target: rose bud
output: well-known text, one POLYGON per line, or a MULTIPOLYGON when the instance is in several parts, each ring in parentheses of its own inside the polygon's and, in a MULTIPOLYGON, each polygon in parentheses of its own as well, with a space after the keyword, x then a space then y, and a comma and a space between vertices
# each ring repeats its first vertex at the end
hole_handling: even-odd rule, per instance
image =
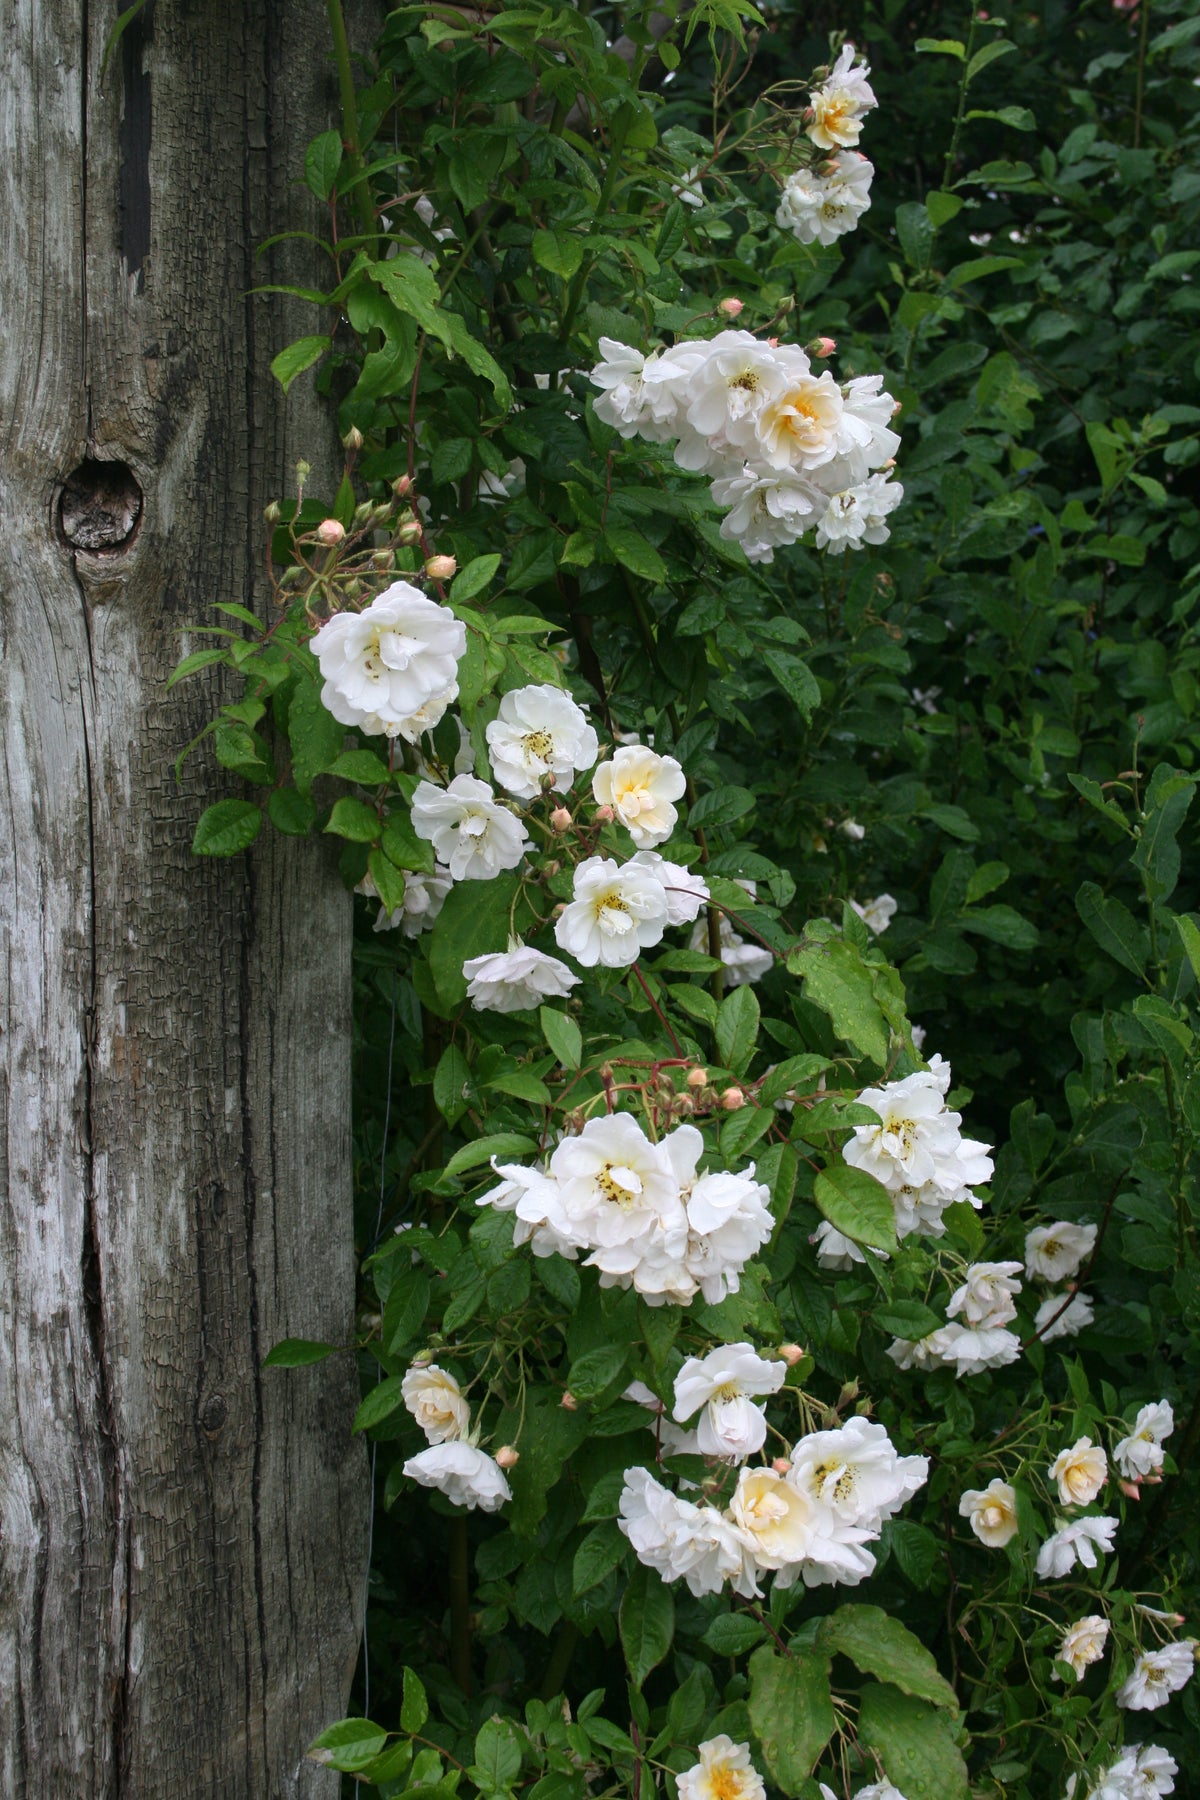
POLYGON ((550 815, 550 824, 555 833, 565 833, 571 825, 571 813, 567 808, 560 806, 553 809, 550 815))
POLYGON ((602 824, 611 823, 615 815, 612 807, 608 805, 602 805, 597 808, 594 816, 597 823, 602 824))
POLYGON ((722 1109, 731 1111, 740 1109, 745 1103, 745 1096, 740 1087, 730 1086, 720 1094, 720 1104, 722 1109))
POLYGON ((791 1466, 790 1459, 786 1457, 781 1456, 773 1459, 771 1465, 775 1472, 781 1475, 786 1475, 791 1466))
POLYGON ((438 581, 450 580, 457 570, 457 560, 452 556, 440 554, 431 557, 425 564, 425 574, 431 579, 438 581))
POLYGON ((317 527, 316 534, 318 541, 322 544, 328 546, 334 546, 341 543, 346 535, 345 528, 339 521, 333 518, 326 518, 317 527))
POLYGON ((744 303, 741 299, 734 297, 729 297, 718 303, 718 311, 730 318, 737 318, 742 312, 744 308, 744 303))
POLYGON ((789 1367, 794 1366, 804 1359, 807 1353, 803 1348, 793 1342, 779 1346, 777 1353, 778 1357, 786 1362, 789 1367))
POLYGON ((702 1067, 697 1067, 688 1071, 686 1078, 687 1086, 694 1088, 701 1088, 708 1084, 708 1071, 702 1067))
POLYGON ((392 490, 397 498, 404 498, 412 491, 413 483, 411 476, 403 474, 392 483, 392 490))
POLYGON ((496 1452, 494 1460, 501 1469, 508 1469, 514 1467, 519 1460, 519 1452, 510 1445, 505 1445, 496 1452))
POLYGON ((569 1390, 565 1390, 561 1398, 560 1405, 563 1409, 573 1412, 577 1411, 578 1407, 578 1403, 575 1396, 569 1390))

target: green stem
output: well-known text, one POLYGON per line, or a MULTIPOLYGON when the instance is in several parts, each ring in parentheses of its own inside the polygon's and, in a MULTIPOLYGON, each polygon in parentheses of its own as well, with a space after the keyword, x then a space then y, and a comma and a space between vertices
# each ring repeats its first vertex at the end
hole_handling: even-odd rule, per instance
POLYGON ((451 1672, 464 1695, 469 1697, 472 1691, 472 1671, 468 1521, 464 1512, 450 1520, 449 1535, 449 1584, 451 1639, 451 1672))
POLYGON ((546 1667, 539 1696, 546 1703, 556 1698, 562 1690, 571 1660, 579 1638, 579 1629, 569 1621, 564 1621, 556 1635, 549 1660, 546 1667))
POLYGON ((965 115, 970 65, 976 28, 975 0, 971 0, 970 18, 963 62, 963 75, 959 90, 957 108, 950 145, 946 156, 941 186, 944 191, 948 191, 965 115))
POLYGON ((361 232, 369 242, 376 236, 376 220, 367 183, 362 177, 364 167, 360 139, 353 66, 341 0, 325 0, 338 76, 339 94, 342 112, 342 134, 347 153, 345 158, 349 174, 354 181, 353 202, 361 232))

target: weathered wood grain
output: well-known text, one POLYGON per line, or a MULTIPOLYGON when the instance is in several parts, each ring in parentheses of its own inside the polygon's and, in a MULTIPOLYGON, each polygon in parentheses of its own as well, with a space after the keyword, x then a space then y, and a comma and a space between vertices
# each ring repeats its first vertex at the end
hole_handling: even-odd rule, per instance
POLYGON ((304 139, 333 120, 322 11, 277 0, 158 0, 98 78, 103 36, 116 12, 69 0, 0 0, 0 649, 3 1155, 0 1159, 0 1792, 17 1800, 171 1800, 336 1795, 338 1779, 303 1761, 304 1745, 344 1708, 359 1632, 366 1522, 365 1463, 347 1438, 356 1380, 346 1357, 295 1373, 260 1371, 262 1355, 283 1335, 349 1340, 353 1295, 349 1175, 348 925, 345 899, 322 848, 270 840, 231 865, 194 860, 189 840, 216 773, 203 749, 175 780, 175 756, 213 712, 215 688, 202 676, 167 695, 164 679, 217 599, 262 604, 262 505, 287 487, 289 461, 328 459, 330 424, 296 386, 286 417, 266 368, 286 329, 248 289, 273 273, 253 253, 270 230, 311 221, 292 183, 304 139), (82 501, 62 488, 84 458, 128 465, 143 499, 82 501))

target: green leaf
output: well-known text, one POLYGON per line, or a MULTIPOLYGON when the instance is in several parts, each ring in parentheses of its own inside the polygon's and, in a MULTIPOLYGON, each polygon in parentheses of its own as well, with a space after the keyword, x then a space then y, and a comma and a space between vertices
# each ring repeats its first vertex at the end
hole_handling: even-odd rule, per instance
POLYGON ((870 1318, 879 1329, 908 1341, 918 1341, 941 1325, 944 1321, 928 1307, 913 1299, 898 1299, 871 1308, 870 1318))
MULTIPOLYGON (((689 810, 688 823, 693 830, 703 826, 707 831, 731 823, 753 811, 756 804, 754 793, 741 787, 729 786, 703 793, 689 810)), ((748 896, 739 896, 747 907, 752 904, 748 896)))
POLYGON ((288 712, 288 733, 292 756, 292 777, 298 792, 307 795, 315 778, 329 769, 340 753, 345 736, 345 727, 337 722, 321 702, 319 681, 300 679, 291 696, 288 712))
POLYGON ((209 647, 192 653, 182 659, 173 671, 166 684, 168 690, 179 681, 204 668, 217 663, 230 663, 230 653, 223 648, 209 647))
POLYGON ((1200 931, 1192 917, 1185 915, 1176 915, 1174 921, 1179 936, 1189 963, 1198 982, 1200 982, 1200 931))
POLYGON ((402 1382, 404 1377, 390 1376, 380 1381, 362 1400, 356 1412, 351 1428, 353 1433, 367 1429, 390 1416, 403 1405, 402 1382))
POLYGON ((464 602, 478 595, 490 584, 500 565, 502 558, 500 553, 490 553, 473 558, 456 574, 449 590, 449 597, 452 603, 464 602))
POLYGON ((569 1015, 543 1005, 538 1012, 543 1035, 548 1045, 564 1068, 580 1069, 582 1061, 582 1036, 578 1025, 569 1015))
POLYGON ((277 354, 270 364, 271 372, 280 383, 285 395, 298 375, 318 361, 331 347, 331 338, 326 335, 312 335, 298 339, 277 354))
POLYGON ((718 1003, 712 995, 702 988, 689 984, 677 984, 668 989, 672 1002, 693 1018, 714 1029, 718 1013, 718 1003))
POLYGON ((577 1399, 593 1400, 613 1386, 624 1374, 629 1356, 629 1346, 620 1344, 611 1344, 586 1352, 571 1364, 566 1385, 577 1399))
POLYGON ((1150 947, 1148 932, 1134 918, 1124 903, 1114 897, 1105 897, 1095 882, 1083 882, 1076 896, 1076 907, 1087 930, 1104 951, 1124 968, 1145 979, 1150 947))
POLYGON ((539 265, 566 281, 578 271, 583 259, 583 243, 577 235, 566 230, 544 229, 533 232, 532 251, 534 259, 539 265))
POLYGON ((960 60, 965 60, 965 45, 957 40, 922 37, 916 40, 915 48, 918 53, 949 55, 960 60))
POLYGON ((919 202, 906 202, 897 207, 895 219, 897 233, 907 261, 916 271, 922 271, 927 267, 935 229, 933 222, 924 204, 919 202))
POLYGON ((826 941, 802 945, 787 957, 788 972, 803 977, 805 996, 829 1016, 837 1035, 882 1067, 887 1063, 889 1035, 887 1024, 875 996, 872 975, 859 950, 843 938, 833 938, 826 941))
POLYGON ((891 1682, 903 1692, 956 1712, 959 1706, 955 1691, 939 1672, 933 1656, 907 1627, 875 1605, 846 1603, 822 1620, 816 1639, 822 1649, 847 1656, 861 1672, 891 1682))
POLYGON ((723 1065, 735 1074, 745 1074, 754 1051, 760 1024, 760 1008, 752 988, 747 984, 734 989, 721 1003, 717 1017, 715 1032, 717 1050, 723 1065))
POLYGON ((844 1163, 835 1163, 814 1178, 814 1198, 821 1213, 842 1234, 869 1247, 892 1252, 896 1249, 895 1216, 891 1196, 881 1183, 864 1171, 844 1163))
POLYGON ((1195 788, 1195 779, 1163 762, 1155 770, 1144 797, 1144 823, 1131 859, 1134 866, 1144 874, 1152 899, 1163 900, 1170 896, 1178 881, 1182 858, 1176 837, 1189 809, 1195 788))
POLYGON ((968 85, 991 63, 1011 52, 1016 51, 1017 47, 1012 41, 1001 38, 988 43, 972 56, 966 70, 966 81, 968 85))
POLYGON ((421 1731, 429 1715, 429 1708, 425 1687, 412 1669, 406 1666, 403 1671, 403 1695, 400 1719, 401 1730, 413 1735, 421 1731))
POLYGON ((390 782, 390 773, 388 767, 374 752, 366 750, 351 750, 338 755, 330 767, 329 773, 365 786, 379 786, 390 782))
POLYGON ((747 1613, 719 1614, 706 1630, 701 1641, 717 1655, 739 1657, 762 1641, 766 1634, 764 1625, 747 1613))
POLYGON ((192 845, 193 854, 218 857, 229 857, 247 848, 257 837, 262 825, 262 811, 256 803, 229 798, 214 804, 205 809, 197 823, 192 845))
POLYGON ((635 1566, 620 1604, 619 1615, 619 1631, 631 1680, 639 1689, 652 1670, 660 1664, 669 1652, 674 1635, 675 1619, 674 1600, 670 1589, 656 1572, 639 1563, 635 1566))
POLYGON ((953 220, 961 210, 964 203, 961 197, 949 192, 938 190, 927 194, 925 204, 936 229, 953 220))
POLYGON ((404 875, 381 849, 371 848, 368 858, 368 872, 375 885, 381 904, 390 915, 403 906, 406 884, 404 875))
POLYGON ((495 1715, 485 1722, 476 1736, 474 1750, 476 1776, 484 1790, 492 1793, 510 1788, 520 1772, 522 1761, 522 1751, 516 1737, 514 1724, 507 1719, 495 1715))
POLYGON ((953 291, 971 282, 1006 269, 1024 266, 1021 258, 1005 255, 993 255, 970 260, 954 267, 945 277, 942 284, 945 290, 953 291))
POLYGON ((1036 123, 1034 115, 1028 108, 1014 105, 1010 105, 995 109, 973 109, 966 112, 965 117, 967 121, 978 119, 993 120, 1023 131, 1035 129, 1036 123))
POLYGON ((405 811, 393 810, 386 817, 382 832, 381 847, 384 854, 398 869, 411 872, 432 873, 435 866, 435 856, 431 843, 424 839, 418 838, 412 826, 409 814, 405 811))
POLYGON ((485 1135, 462 1147, 450 1159, 443 1171, 443 1178, 450 1179, 490 1162, 493 1157, 500 1161, 508 1161, 535 1153, 539 1147, 535 1139, 512 1132, 499 1132, 485 1135))
POLYGON ((614 1521, 604 1521, 592 1527, 575 1553, 572 1566, 572 1593, 577 1597, 597 1586, 622 1559, 627 1548, 627 1541, 614 1521))
POLYGON ((349 841, 368 844, 377 842, 381 833, 381 823, 375 808, 353 797, 344 796, 336 801, 324 830, 327 833, 337 835, 349 841))
POLYGON ((305 179, 310 189, 318 199, 324 202, 329 200, 342 160, 343 146, 340 134, 335 130, 329 130, 320 134, 309 143, 305 155, 305 179))
POLYGON ((667 576, 666 567, 657 551, 642 534, 629 527, 617 525, 607 525, 603 534, 604 541, 618 563, 642 579, 657 584, 665 583, 667 576))
POLYGON ((461 881, 452 888, 427 939, 429 962, 440 997, 448 1005, 457 1005, 465 998, 467 983, 462 971, 464 962, 482 954, 500 951, 508 940, 510 912, 518 888, 515 875, 501 875, 488 881, 461 881))
POLYGON ((775 679, 782 690, 797 708, 807 724, 820 702, 820 687, 806 663, 797 656, 765 647, 758 652, 761 663, 775 679))
POLYGON ((421 1270, 408 1269, 394 1284, 389 1292, 382 1323, 382 1336, 385 1350, 389 1356, 398 1355, 405 1346, 420 1335, 429 1305, 431 1288, 428 1276, 421 1270))
POLYGON ((800 1795, 817 1759, 837 1727, 829 1684, 829 1658, 817 1652, 797 1648, 784 1658, 769 1646, 761 1646, 749 1659, 749 1708, 751 1723, 760 1743, 767 1769, 776 1785, 788 1796, 800 1795))
POLYGON ((316 809, 311 799, 290 785, 272 791, 267 800, 267 812, 273 826, 284 835, 304 836, 308 834, 316 820, 316 809))
POLYGON ((387 1740, 387 1731, 364 1719, 345 1719, 331 1726, 313 1741, 306 1754, 313 1760, 343 1772, 353 1772, 362 1768, 383 1750, 387 1740))
POLYGON ((330 1355, 336 1353, 338 1346, 315 1341, 289 1337, 275 1345, 263 1360, 262 1368, 295 1368, 308 1366, 323 1360, 330 1355))
POLYGON ((414 254, 404 254, 364 267, 363 274, 380 285, 397 308, 415 319, 422 330, 439 341, 450 355, 460 355, 472 371, 489 381, 501 410, 507 412, 512 406, 512 394, 507 378, 485 347, 474 338, 462 318, 441 308, 437 278, 414 254))
POLYGON ((877 1754, 888 1777, 909 1800, 969 1800, 969 1784, 966 1766, 955 1742, 955 1723, 948 1713, 889 1684, 870 1684, 862 1691, 858 1724, 859 1744, 877 1754))
POLYGON ((461 1049, 456 1044, 449 1044, 442 1053, 434 1072, 433 1093, 435 1104, 449 1125, 454 1126, 467 1110, 469 1102, 467 1095, 471 1080, 470 1067, 461 1049))
POLYGON ((1013 949, 1030 950, 1036 947, 1039 941, 1037 928, 1008 905, 999 904, 985 908, 968 908, 959 915, 958 924, 963 931, 972 932, 1013 949))

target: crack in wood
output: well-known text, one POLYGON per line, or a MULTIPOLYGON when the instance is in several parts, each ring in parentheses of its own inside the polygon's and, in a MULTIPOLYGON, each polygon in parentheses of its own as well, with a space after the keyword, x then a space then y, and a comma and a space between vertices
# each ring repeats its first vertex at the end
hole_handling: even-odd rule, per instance
POLYGON ((123 106, 119 137, 118 200, 121 256, 136 293, 144 291, 144 264, 151 247, 151 201, 150 156, 152 118, 151 97, 151 77, 143 57, 152 36, 155 0, 149 0, 127 25, 121 39, 123 106))

